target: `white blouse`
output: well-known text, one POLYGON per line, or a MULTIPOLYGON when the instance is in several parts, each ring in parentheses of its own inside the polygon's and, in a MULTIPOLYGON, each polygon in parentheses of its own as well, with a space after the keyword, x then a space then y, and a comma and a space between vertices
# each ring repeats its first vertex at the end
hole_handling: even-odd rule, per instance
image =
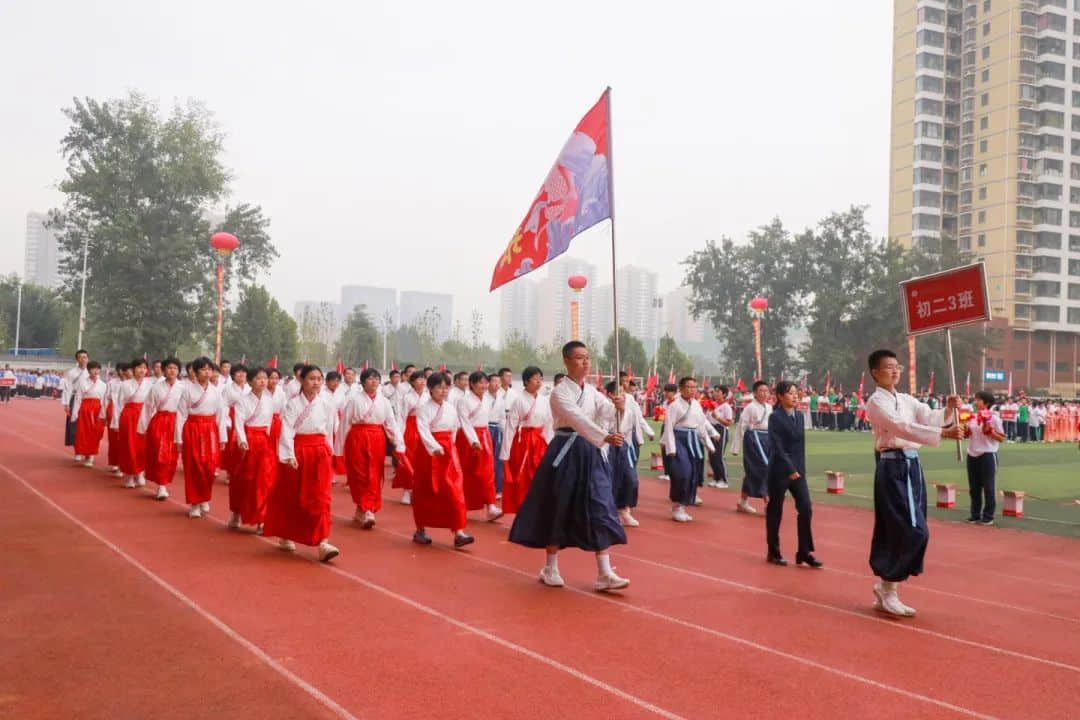
POLYGON ((752 430, 768 430, 768 419, 772 412, 772 406, 758 402, 755 398, 742 410, 737 427, 731 454, 738 454, 743 448, 743 442, 746 432, 752 430))
POLYGON ((667 421, 664 425, 661 441, 665 454, 672 455, 676 453, 675 428, 693 429, 710 451, 714 449, 710 438, 720 435, 707 420, 699 402, 695 398, 688 401, 681 396, 677 396, 667 409, 666 416, 667 421))
POLYGON ((606 438, 609 433, 607 429, 615 424, 615 409, 613 403, 601 395, 591 383, 580 385, 567 377, 555 387, 550 396, 550 409, 552 420, 556 428, 570 427, 584 439, 599 448, 604 447, 606 438))
MULTIPOLYGON (((92 382, 88 376, 79 381, 75 389, 75 397, 71 415, 72 419, 77 418, 83 399, 96 399, 103 400, 108 391, 108 387, 106 383, 100 379, 92 382)), ((103 402, 100 409, 104 410, 104 404, 103 402)))
POLYGON ((510 399, 507 409, 500 459, 505 460, 509 459, 514 437, 520 427, 543 427, 543 436, 549 443, 554 435, 554 428, 560 426, 553 423, 551 399, 555 395, 544 396, 539 394, 534 396, 525 391, 508 394, 510 399))
POLYGON ((274 397, 269 391, 264 389, 261 395, 257 396, 254 392, 249 392, 240 397, 234 407, 235 419, 235 432, 238 443, 247 444, 245 425, 269 428, 274 414, 275 406, 274 397))
POLYGON ((944 408, 933 410, 927 405, 904 393, 893 393, 878 387, 866 403, 866 411, 875 439, 875 450, 895 449, 916 449, 923 445, 938 446, 941 441, 941 427, 947 425, 944 408))
MULTIPOLYGON (((459 415, 456 409, 447 400, 440 405, 429 398, 416 409, 417 427, 421 439, 429 454, 435 454, 442 447, 434 437, 435 432, 447 431, 451 432, 451 441, 456 441, 456 432, 461 426, 459 415)), ((474 431, 469 442, 476 442, 474 431)))
POLYGON ((282 414, 282 427, 278 450, 279 458, 283 463, 295 459, 295 436, 299 434, 324 434, 328 448, 333 449, 333 439, 337 424, 337 412, 329 393, 320 393, 310 402, 303 393, 299 393, 285 404, 282 414), (312 406, 309 412, 305 412, 310 404, 312 406))
POLYGON ((170 386, 166 381, 154 382, 145 402, 140 417, 137 432, 141 434, 145 433, 153 416, 158 412, 176 412, 179 401, 182 386, 177 382, 170 386))
POLYGON ((124 407, 130 403, 145 403, 153 384, 149 379, 144 377, 141 382, 133 379, 123 381, 118 389, 117 398, 117 407, 114 411, 110 427, 115 430, 119 428, 119 417, 124 407))
POLYGON ((347 398, 341 411, 341 428, 337 435, 336 454, 342 455, 346 438, 353 425, 362 424, 381 425, 393 443, 397 452, 405 452, 402 434, 390 402, 382 393, 377 391, 373 398, 361 390, 352 394, 347 398))
POLYGON ((225 442, 229 419, 227 410, 221 396, 221 392, 213 383, 208 383, 205 389, 197 383, 190 383, 180 389, 177 407, 177 418, 175 426, 175 443, 182 443, 182 432, 188 416, 215 416, 218 425, 220 441, 225 442))

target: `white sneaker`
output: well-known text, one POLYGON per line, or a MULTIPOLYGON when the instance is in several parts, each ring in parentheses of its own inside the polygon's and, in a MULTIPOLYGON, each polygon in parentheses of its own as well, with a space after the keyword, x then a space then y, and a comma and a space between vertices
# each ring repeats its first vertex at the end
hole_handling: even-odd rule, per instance
POLYGON ((83 462, 85 460, 84 456, 76 454, 74 457, 74 462, 79 463, 83 462))
POLYGON ((200 507, 196 504, 190 507, 188 514, 189 518, 201 518, 202 514, 200 507))
POLYGON ((639 527, 640 523, 633 517, 629 508, 619 511, 620 522, 625 527, 639 527))
POLYGON ((894 590, 888 591, 885 590, 881 582, 875 584, 873 589, 875 597, 874 609, 898 617, 913 617, 915 614, 915 610, 903 604, 899 599, 898 593, 894 590))
POLYGON ((504 514, 502 510, 493 505, 488 508, 486 516, 486 520, 489 522, 494 522, 501 518, 504 514))
POLYGON ((146 479, 144 473, 140 473, 136 476, 135 481, 137 486, 142 487, 146 485, 146 479))
POLYGON ((499 493, 496 493, 496 500, 502 500, 503 495, 501 492, 497 492, 499 493))
POLYGON ((321 562, 328 562, 340 554, 338 549, 327 541, 323 540, 318 547, 318 557, 321 562))
POLYGON ((365 514, 359 507, 356 507, 353 520, 359 524, 363 522, 365 514))
POLYGON ((210 503, 208 502, 203 502, 201 503, 200 504, 200 508, 203 513, 207 513, 207 515, 210 511, 210 503))
POLYGON ((404 505, 411 505, 411 490, 404 490, 402 494, 400 502, 404 505))
POLYGON ((82 462, 82 466, 89 468, 93 467, 93 458, 91 457, 92 458, 88 458, 82 462))
POLYGON ((128 476, 124 484, 124 487, 129 489, 137 487, 134 476, 128 476))
POLYGON ((610 574, 598 576, 594 586, 597 591, 603 592, 622 589, 628 587, 630 583, 629 579, 622 578, 611 572, 610 574))
POLYGON ((114 466, 108 470, 110 474, 116 477, 122 477, 123 475, 122 471, 118 467, 114 466))
POLYGON ((539 576, 539 580, 545 585, 551 587, 563 587, 565 584, 557 568, 549 568, 546 566, 541 569, 539 576))
POLYGON ((757 514, 757 510, 744 499, 738 502, 736 506, 737 511, 748 514, 757 514))
POLYGON ((279 549, 288 552, 292 552, 296 550, 296 546, 294 542, 290 540, 286 539, 281 539, 279 542, 279 549))
POLYGON ((168 489, 163 485, 159 485, 155 499, 160 500, 166 500, 169 496, 168 489))
POLYGON ((670 477, 666 474, 662 474, 658 476, 658 480, 665 481, 670 481, 670 477))
POLYGON ((376 522, 376 517, 374 512, 370 511, 367 511, 363 513, 361 524, 362 529, 369 530, 375 526, 376 522))
POLYGON ((694 505, 697 506, 701 506, 705 503, 703 503, 703 499, 701 496, 697 495, 696 497, 695 495, 694 505))
POLYGON ((233 512, 226 526, 230 529, 237 529, 240 524, 240 517, 238 513, 233 512))
POLYGON ((689 522, 693 519, 686 511, 684 507, 678 506, 672 510, 672 519, 677 522, 684 523, 689 522))
POLYGON ((729 484, 724 481, 716 481, 713 485, 714 488, 721 489, 729 489, 729 484))

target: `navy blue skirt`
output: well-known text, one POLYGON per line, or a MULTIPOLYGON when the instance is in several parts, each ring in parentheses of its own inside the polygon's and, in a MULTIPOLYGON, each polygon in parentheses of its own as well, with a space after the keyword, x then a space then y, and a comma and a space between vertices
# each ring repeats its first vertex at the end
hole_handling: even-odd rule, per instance
POLYGON ((906 457, 891 451, 878 460, 874 480, 874 496, 875 520, 869 560, 870 566, 875 575, 887 581, 899 582, 921 574, 929 536, 926 518, 927 501, 924 478, 918 456, 906 457))
POLYGON ((501 493, 503 489, 503 478, 504 466, 503 461, 499 458, 502 445, 502 427, 497 423, 489 423, 488 428, 492 439, 494 472, 494 477, 496 492, 501 493))
POLYGON ((704 449, 696 430, 686 429, 675 429, 676 455, 668 457, 671 479, 669 493, 669 499, 674 503, 686 506, 694 505, 698 486, 703 482, 704 472, 704 449))
POLYGON ((618 520, 614 500, 610 466, 596 447, 577 435, 557 431, 535 473, 528 493, 516 515, 509 537, 511 542, 531 548, 574 547, 593 552, 602 551, 613 545, 627 543, 626 534, 618 520))
POLYGON ((611 469, 613 492, 616 508, 632 508, 637 506, 639 481, 636 468, 638 454, 634 443, 629 442, 620 448, 609 447, 607 451, 611 469))
POLYGON ((65 419, 65 446, 72 446, 75 444, 77 423, 77 418, 69 414, 73 410, 75 398, 73 391, 68 404, 69 415, 65 419))
POLYGON ((768 459, 770 451, 768 432, 764 430, 749 430, 743 436, 743 460, 744 478, 741 492, 750 497, 760 498, 767 496, 768 459))

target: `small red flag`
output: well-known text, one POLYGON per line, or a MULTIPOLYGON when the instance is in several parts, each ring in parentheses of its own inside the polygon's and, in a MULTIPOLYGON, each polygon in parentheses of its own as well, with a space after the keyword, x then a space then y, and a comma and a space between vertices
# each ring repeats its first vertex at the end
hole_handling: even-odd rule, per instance
POLYGON ((269 360, 267 364, 267 368, 278 368, 278 359, 275 355, 271 360, 269 360))
POLYGON ((737 385, 737 391, 742 392, 746 392, 747 388, 742 378, 739 378, 737 385))
POLYGON ((369 361, 365 360, 362 367, 362 370, 367 370, 369 366, 368 362, 369 361))
POLYGON ((927 391, 928 394, 932 395, 934 390, 934 372, 932 369, 930 373, 929 383, 927 391))
POLYGON ((439 366, 438 372, 443 373, 447 372, 446 371, 446 365, 447 364, 443 363, 439 366))
POLYGON ((391 369, 396 371, 398 368, 396 362, 396 360, 393 360, 392 363, 391 369))
POLYGON ((650 394, 654 391, 658 384, 658 375, 654 373, 648 376, 645 389, 646 393, 650 394))
POLYGON ((677 380, 673 366, 671 366, 669 373, 668 380, 668 384, 676 384, 677 380))
POLYGON ((343 361, 339 360, 336 365, 336 369, 338 373, 343 373, 345 370, 345 365, 343 361))

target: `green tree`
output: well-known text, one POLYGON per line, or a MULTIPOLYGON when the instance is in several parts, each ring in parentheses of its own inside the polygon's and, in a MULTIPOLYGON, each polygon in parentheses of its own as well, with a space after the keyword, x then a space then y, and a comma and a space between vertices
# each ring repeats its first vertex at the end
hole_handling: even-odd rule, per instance
POLYGON ((666 379, 673 367, 677 377, 689 376, 695 369, 694 361, 679 349, 673 338, 666 333, 659 341, 655 364, 659 375, 666 379))
POLYGON ((306 307, 298 322, 299 348, 298 356, 300 360, 326 366, 331 360, 332 351, 338 336, 334 307, 331 303, 322 302, 312 307, 306 307))
POLYGON ((358 305, 351 312, 334 347, 333 358, 342 360, 347 366, 358 367, 365 362, 376 367, 380 364, 382 353, 382 333, 371 320, 364 305, 358 305))
MULTIPOLYGON (((88 243, 86 343, 99 355, 117 357, 148 352, 157 357, 175 351, 181 344, 210 335, 215 322, 217 257, 208 243, 211 228, 205 214, 228 193, 229 174, 222 163, 223 135, 207 109, 194 101, 174 108, 163 117, 156 102, 136 93, 117 100, 76 99, 63 112, 71 123, 60 145, 68 168, 59 188, 65 195, 64 207, 50 212, 50 226, 56 230, 61 251, 61 274, 70 298, 74 298, 81 282, 83 242, 88 243)), ((230 260, 229 282, 251 282, 257 273, 266 269, 277 255, 266 233, 267 222, 257 207, 241 205, 230 211, 222 227, 236 233, 242 244, 230 260)))
POLYGON ((223 356, 235 359, 246 355, 249 363, 255 365, 264 363, 277 356, 280 363, 295 359, 298 351, 297 324, 262 285, 251 285, 241 289, 239 302, 234 310, 228 314, 222 344, 223 356))
MULTIPOLYGON (((66 317, 71 311, 55 293, 47 288, 32 284, 23 284, 19 343, 21 348, 59 348, 62 328, 66 317)), ((18 309, 18 292, 20 281, 15 274, 0 278, 0 338, 4 347, 14 347, 18 309)))
MULTIPOLYGON (((621 370, 633 369, 636 375, 641 375, 645 373, 648 366, 647 356, 642 341, 634 336, 624 327, 618 327, 620 367, 614 369, 621 370)), ((609 374, 614 366, 615 358, 615 333, 612 332, 605 343, 604 348, 604 360, 607 364, 596 368, 604 375, 609 374)))
POLYGON ((509 368, 516 373, 528 366, 536 363, 539 354, 536 347, 530 343, 527 337, 518 331, 512 330, 504 338, 498 358, 498 364, 509 368))

